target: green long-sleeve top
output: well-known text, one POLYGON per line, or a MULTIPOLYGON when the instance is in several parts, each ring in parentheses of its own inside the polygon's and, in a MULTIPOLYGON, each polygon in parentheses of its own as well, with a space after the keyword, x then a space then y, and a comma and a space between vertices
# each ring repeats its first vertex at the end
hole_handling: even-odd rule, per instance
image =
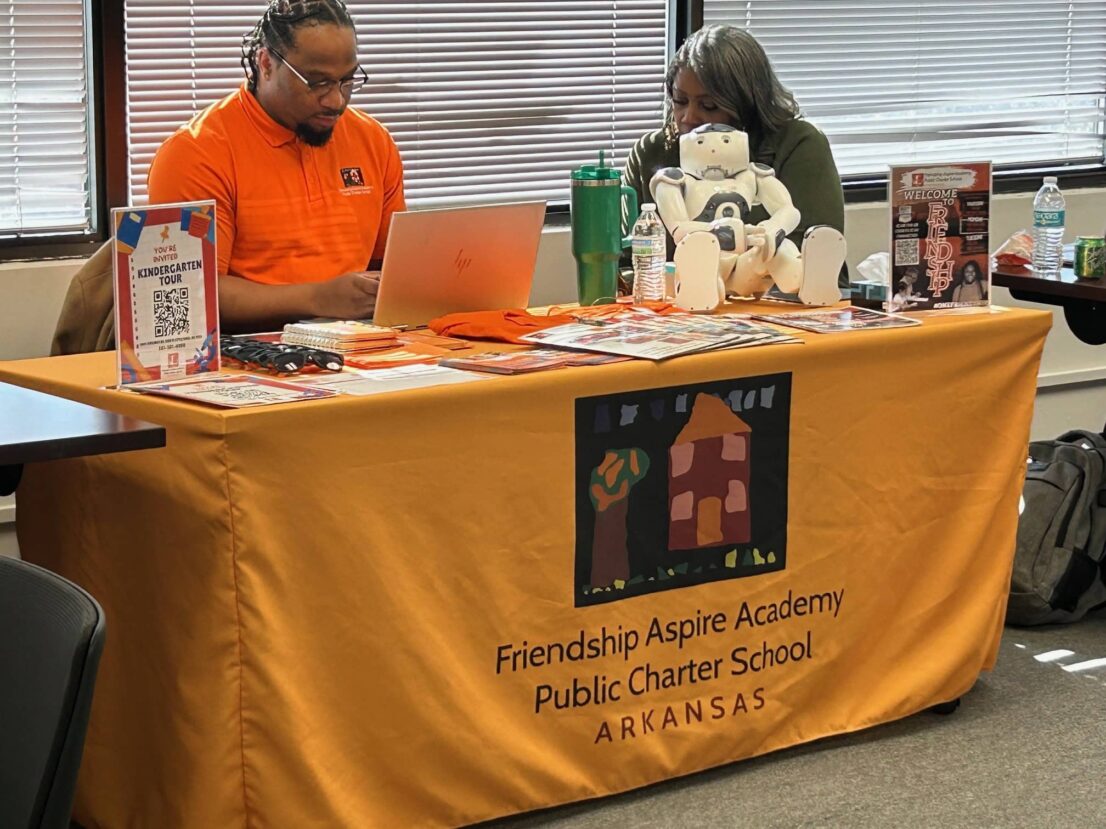
MULTIPOLYGON (((801 216, 799 225, 789 237, 801 250, 803 234, 809 226, 824 224, 844 232, 844 203, 841 182, 828 141, 822 132, 806 120, 796 119, 777 132, 769 135, 751 150, 751 160, 772 167, 779 181, 784 184, 801 216)), ((636 191, 640 203, 653 201, 648 184, 657 171, 669 167, 679 167, 679 146, 666 147, 662 130, 655 130, 639 139, 628 156, 624 172, 624 182, 636 191)), ((762 205, 756 205, 751 212, 749 223, 756 224, 769 217, 762 205)), ((838 280, 842 288, 849 285, 847 266, 843 266, 838 280)), ((673 258, 674 246, 670 235, 668 241, 668 259, 673 258)))

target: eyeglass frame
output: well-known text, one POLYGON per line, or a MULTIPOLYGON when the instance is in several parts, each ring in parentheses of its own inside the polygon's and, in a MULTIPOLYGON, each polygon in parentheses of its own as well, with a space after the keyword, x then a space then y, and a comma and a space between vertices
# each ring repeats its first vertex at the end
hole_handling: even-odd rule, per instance
POLYGON ((308 91, 320 99, 326 97, 332 89, 337 89, 344 98, 348 98, 367 84, 368 78, 367 74, 361 65, 357 64, 357 70, 360 74, 360 78, 352 78, 345 80, 338 80, 308 81, 295 66, 288 61, 282 54, 271 47, 267 47, 268 51, 275 56, 292 71, 295 76, 305 85, 308 91), (345 85, 349 87, 348 91, 342 90, 345 85))

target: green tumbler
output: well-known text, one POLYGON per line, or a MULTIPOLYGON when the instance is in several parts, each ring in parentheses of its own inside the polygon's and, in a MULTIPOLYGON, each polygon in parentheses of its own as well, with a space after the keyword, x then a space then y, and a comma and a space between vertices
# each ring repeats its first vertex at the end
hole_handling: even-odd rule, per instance
POLYGON ((571 219, 573 252, 577 265, 579 305, 613 304, 617 295, 620 253, 632 243, 627 231, 638 216, 637 192, 622 184, 619 170, 604 165, 603 152, 597 165, 585 165, 571 172, 571 219), (627 209, 623 209, 624 197, 627 209))

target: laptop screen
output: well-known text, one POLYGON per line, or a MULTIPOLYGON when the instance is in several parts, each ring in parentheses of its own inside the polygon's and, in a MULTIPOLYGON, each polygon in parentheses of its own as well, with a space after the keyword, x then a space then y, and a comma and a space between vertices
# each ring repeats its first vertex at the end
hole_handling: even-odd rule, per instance
POLYGON ((379 325, 417 327, 447 313, 527 307, 545 214, 545 202, 524 203, 410 211, 393 214, 384 258, 379 291, 373 322, 379 325))

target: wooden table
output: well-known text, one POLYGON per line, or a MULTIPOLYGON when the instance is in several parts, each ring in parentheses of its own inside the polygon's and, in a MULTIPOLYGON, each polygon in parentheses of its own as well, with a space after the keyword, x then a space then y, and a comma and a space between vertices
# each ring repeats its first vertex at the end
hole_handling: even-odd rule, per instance
POLYGON ((1079 339, 1089 344, 1098 345, 1106 343, 1106 278, 1088 279, 1077 278, 1071 268, 1064 266, 1058 278, 1043 278, 1036 275, 1029 268, 1002 266, 992 272, 992 284, 1007 287, 1014 298, 1024 301, 1062 306, 1068 326, 1079 339))
POLYGON ((165 429, 154 424, 117 414, 82 403, 0 382, 0 411, 4 412, 0 424, 0 494, 7 495, 14 491, 20 480, 23 464, 27 463, 141 449, 162 447, 166 445, 165 429))

